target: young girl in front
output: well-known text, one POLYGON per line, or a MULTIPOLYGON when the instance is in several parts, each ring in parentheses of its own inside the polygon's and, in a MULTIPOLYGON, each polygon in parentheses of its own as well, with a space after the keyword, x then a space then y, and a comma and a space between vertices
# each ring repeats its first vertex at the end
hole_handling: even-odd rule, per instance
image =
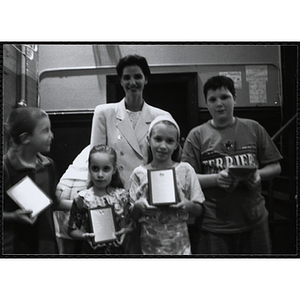
POLYGON ((53 138, 50 121, 46 112, 38 108, 32 107, 21 107, 13 110, 10 115, 5 125, 9 139, 9 148, 4 157, 3 163, 4 171, 4 207, 3 211, 4 227, 4 241, 3 254, 57 254, 57 248, 55 238, 52 214, 52 209, 58 204, 55 197, 55 187, 56 185, 53 161, 40 153, 50 152, 50 146, 53 138), (34 219, 30 218, 31 211, 21 209, 7 194, 6 191, 26 176, 30 177, 42 191, 46 193, 53 201, 53 205, 47 209, 34 219))
POLYGON ((69 225, 69 235, 75 239, 86 241, 83 244, 82 254, 123 254, 122 246, 126 233, 131 232, 131 226, 129 210, 130 204, 128 192, 124 188, 117 167, 117 156, 114 149, 105 145, 95 145, 90 152, 88 162, 89 166, 90 182, 88 188, 83 190, 78 193, 73 202, 70 214, 69 225), (116 242, 94 246, 92 242, 94 235, 92 232, 89 217, 89 209, 104 207, 107 206, 112 206, 116 219, 117 232, 115 234, 117 238, 116 242))
POLYGON ((182 255, 191 254, 191 248, 188 230, 188 223, 193 223, 196 217, 201 215, 202 211, 202 204, 204 201, 204 196, 196 175, 193 168, 187 163, 180 162, 180 148, 179 143, 180 131, 179 127, 173 118, 169 116, 160 116, 153 120, 149 127, 147 138, 149 148, 148 163, 144 166, 140 166, 135 169, 131 176, 130 195, 133 202, 132 215, 133 219, 138 220, 141 224, 141 247, 143 254, 165 254, 182 255), (175 168, 175 172, 177 181, 177 185, 180 201, 175 205, 157 207, 149 205, 148 181, 147 174, 147 169, 163 169, 166 168, 175 168))

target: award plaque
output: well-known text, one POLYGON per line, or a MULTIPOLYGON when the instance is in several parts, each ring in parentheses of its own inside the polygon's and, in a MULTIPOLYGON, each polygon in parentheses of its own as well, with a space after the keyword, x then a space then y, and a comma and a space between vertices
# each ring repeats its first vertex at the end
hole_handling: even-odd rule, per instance
POLYGON ((115 234, 116 230, 116 226, 114 213, 112 207, 110 206, 106 206, 108 207, 94 208, 89 210, 89 213, 92 233, 96 234, 95 235, 93 239, 93 244, 95 245, 103 243, 107 243, 115 241, 117 239, 115 234))
POLYGON ((241 180, 247 178, 251 176, 255 173, 256 169, 257 169, 256 166, 230 166, 228 169, 228 171, 229 175, 230 175, 237 178, 241 180))
POLYGON ((31 210, 32 212, 30 216, 32 219, 37 216, 46 209, 52 204, 52 200, 34 183, 30 177, 27 176, 22 179, 16 184, 7 190, 7 194, 24 210, 31 210))
POLYGON ((147 171, 148 178, 149 194, 149 204, 156 206, 161 205, 165 205, 176 204, 178 201, 178 195, 176 181, 176 176, 174 167, 167 169, 153 169, 147 171))

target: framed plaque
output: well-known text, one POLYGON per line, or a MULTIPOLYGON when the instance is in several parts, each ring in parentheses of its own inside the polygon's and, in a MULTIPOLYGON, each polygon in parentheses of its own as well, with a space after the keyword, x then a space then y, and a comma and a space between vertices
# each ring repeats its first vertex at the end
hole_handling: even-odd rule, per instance
POLYGON ((7 190, 7 194, 24 210, 31 210, 32 212, 30 216, 32 219, 40 214, 52 204, 52 200, 35 184, 30 177, 26 176, 13 186, 7 190))
POLYGON ((257 168, 256 166, 230 166, 229 168, 228 166, 228 171, 229 175, 230 175, 238 179, 242 180, 251 176, 254 174, 257 168))
POLYGON ((149 193, 149 204, 157 206, 160 205, 165 205, 176 204, 178 201, 178 193, 177 189, 175 169, 173 168, 169 168, 167 169, 157 169, 147 170, 148 179, 149 193))
POLYGON ((115 234, 116 230, 116 225, 115 218, 113 210, 111 206, 106 206, 108 207, 101 207, 90 209, 89 212, 91 227, 92 233, 96 234, 95 235, 93 239, 93 244, 95 245, 103 243, 113 242, 117 239, 115 234))

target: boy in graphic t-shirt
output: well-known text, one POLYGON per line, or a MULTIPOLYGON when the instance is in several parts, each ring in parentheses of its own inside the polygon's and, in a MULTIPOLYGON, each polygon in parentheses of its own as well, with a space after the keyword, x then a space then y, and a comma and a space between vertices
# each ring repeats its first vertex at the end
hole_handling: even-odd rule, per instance
POLYGON ((229 77, 221 76, 216 76, 209 79, 204 86, 204 94, 207 107, 212 117, 209 121, 191 130, 184 145, 182 160, 191 164, 195 169, 206 199, 204 216, 198 249, 196 253, 207 254, 271 254, 271 244, 268 225, 268 213, 265 206, 265 201, 261 193, 261 181, 270 179, 282 172, 279 161, 282 157, 264 128, 255 121, 234 117, 233 113, 236 95, 233 81, 229 77), (249 176, 235 177, 229 170, 231 166, 241 167, 250 171, 249 176))

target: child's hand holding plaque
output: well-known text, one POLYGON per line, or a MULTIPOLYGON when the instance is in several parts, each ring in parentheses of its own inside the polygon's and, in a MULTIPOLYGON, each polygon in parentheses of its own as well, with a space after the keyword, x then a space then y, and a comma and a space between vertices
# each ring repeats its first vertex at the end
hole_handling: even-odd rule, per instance
POLYGON ((239 182, 244 182, 249 189, 251 189, 255 188, 260 181, 260 178, 256 166, 232 166, 228 167, 228 174, 234 179, 235 187, 237 186, 239 182))
POLYGON ((114 214, 113 210, 111 206, 106 206, 108 207, 103 207, 91 209, 89 210, 92 233, 92 236, 93 246, 100 245, 98 244, 110 243, 116 241, 117 238, 115 233, 116 231, 116 226, 114 214))

